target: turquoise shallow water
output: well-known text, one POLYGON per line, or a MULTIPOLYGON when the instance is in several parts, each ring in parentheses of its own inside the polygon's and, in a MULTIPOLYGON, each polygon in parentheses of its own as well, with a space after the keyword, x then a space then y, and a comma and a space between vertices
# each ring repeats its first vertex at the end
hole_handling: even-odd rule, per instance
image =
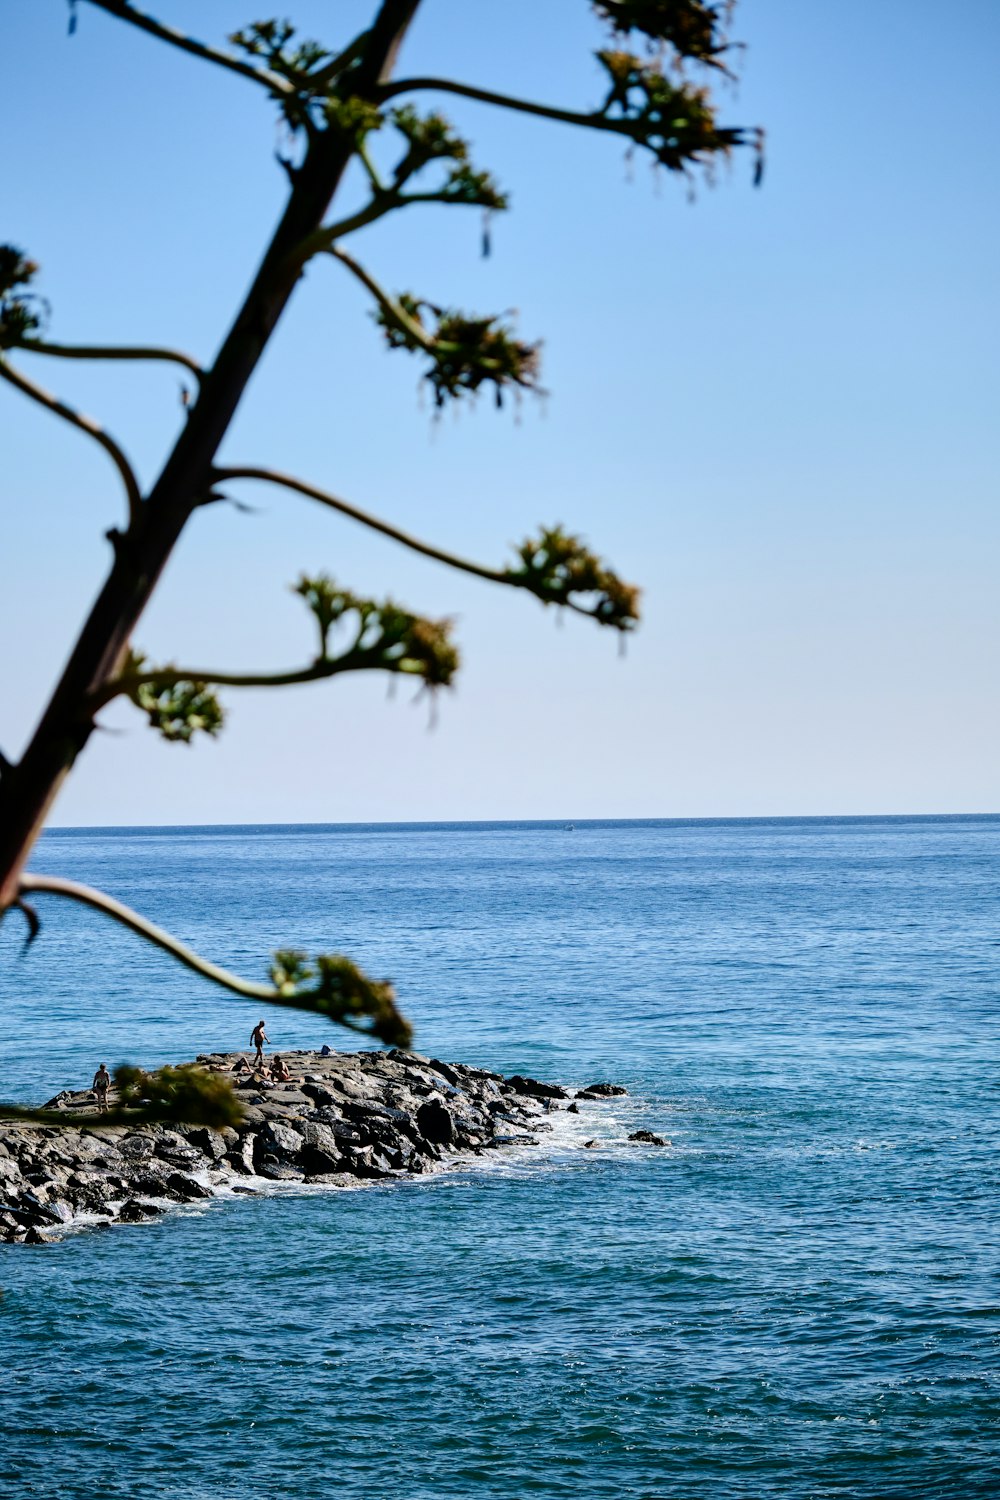
MULTIPOLYGON (((217 1204, 155 1223, 78 1236, 42 1250, 0 1246, 0 1492, 59 1500, 128 1496, 432 1500, 436 1497, 638 1497, 642 1500, 994 1496, 1000 1455, 1000 1237, 997 1232, 1000 1125, 1000 818, 617 824, 96 831, 48 834, 34 865, 108 888, 219 960, 251 974, 272 945, 339 946, 398 982, 422 1051, 579 1084, 605 1077, 628 1084, 631 1096, 557 1129, 536 1153, 423 1182, 217 1204), (641 1151, 623 1140, 640 1123, 670 1136, 670 1151, 641 1151)), ((125 1057, 147 1064, 243 1043, 256 1017, 93 916, 48 901, 43 936, 22 965, 13 922, 2 931, 5 1092, 34 1101, 125 1057)), ((272 1012, 268 1030, 280 1047, 315 1046, 330 1034, 309 1018, 272 1012)))

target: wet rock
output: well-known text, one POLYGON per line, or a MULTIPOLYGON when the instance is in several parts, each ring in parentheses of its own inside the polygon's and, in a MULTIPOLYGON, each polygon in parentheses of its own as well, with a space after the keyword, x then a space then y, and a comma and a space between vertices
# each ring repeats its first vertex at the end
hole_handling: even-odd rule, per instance
POLYGON ((300 1158, 301 1166, 308 1178, 338 1173, 341 1169, 343 1160, 339 1152, 328 1150, 308 1142, 303 1145, 300 1158))
POLYGON ((570 1103, 566 1107, 566 1112, 569 1113, 579 1114, 579 1107, 575 1101, 570 1103))
POLYGON ((129 1200, 122 1204, 118 1214, 119 1221, 126 1223, 137 1223, 147 1221, 156 1217, 163 1212, 162 1208, 152 1203, 144 1203, 137 1200, 129 1200))
POLYGON ((583 1146, 584 1149, 595 1149, 599 1147, 599 1143, 596 1139, 592 1139, 585 1142, 583 1146))
POLYGON ((53 1242, 52 1236, 34 1227, 30 1227, 25 1233, 21 1242, 27 1245, 38 1245, 49 1244, 53 1242))
MULTIPOLYGON (((198 1151, 201 1156, 213 1161, 219 1161, 224 1157, 230 1145, 224 1137, 223 1132, 205 1128, 191 1130, 187 1134, 187 1139, 192 1148, 198 1151)), ((231 1132, 233 1141, 238 1139, 235 1132, 231 1132)))
POLYGON ((518 1075, 513 1075, 505 1081, 507 1090, 516 1094, 542 1099, 549 1098, 561 1099, 569 1097, 566 1091, 559 1086, 547 1084, 534 1079, 518 1075))
POLYGON ((264 1161, 259 1170, 259 1175, 273 1181, 302 1181, 302 1173, 286 1165, 281 1164, 272 1158, 264 1161))
POLYGON ((303 1145, 303 1137, 288 1125, 272 1120, 266 1124, 259 1138, 265 1153, 270 1153, 285 1162, 296 1159, 303 1145))
POLYGON ((605 1083, 599 1083, 588 1086, 582 1090, 577 1092, 576 1099, 601 1099, 627 1095, 628 1091, 626 1087, 605 1083))
POLYGON ((666 1139, 646 1129, 640 1129, 630 1134, 627 1139, 631 1142, 648 1144, 659 1147, 666 1147, 669 1143, 666 1139))
POLYGON ((448 1146, 454 1138, 454 1126, 451 1112, 439 1101, 430 1100, 420 1105, 416 1113, 416 1125, 421 1135, 433 1145, 448 1146))
POLYGON ((174 1172, 166 1179, 166 1187, 169 1195, 188 1202, 215 1196, 212 1190, 192 1177, 180 1172, 174 1172))

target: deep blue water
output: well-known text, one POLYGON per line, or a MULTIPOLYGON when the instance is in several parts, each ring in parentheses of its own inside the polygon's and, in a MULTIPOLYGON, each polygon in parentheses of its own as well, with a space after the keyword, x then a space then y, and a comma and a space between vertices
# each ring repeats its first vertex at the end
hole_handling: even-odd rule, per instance
MULTIPOLYGON (((630 1097, 561 1126, 535 1154, 426 1181, 223 1203, 34 1250, 0 1246, 0 1493, 52 1500, 237 1500, 581 1497, 585 1500, 756 1500, 760 1497, 992 1497, 1000 1487, 1000 1003, 1000 818, 537 824, 75 831, 45 835, 34 865, 107 888, 217 960, 260 977, 270 947, 340 948, 397 982, 421 1051, 578 1085, 604 1078, 628 1084, 630 1097), (640 1123, 670 1136, 671 1150, 639 1150, 623 1140, 640 1123)), ((93 914, 47 899, 42 937, 24 962, 14 920, 0 934, 5 1094, 36 1101, 125 1058, 149 1065, 244 1043, 257 1016, 93 914)), ((278 1048, 352 1043, 311 1018, 272 1010, 267 1025, 278 1048)))

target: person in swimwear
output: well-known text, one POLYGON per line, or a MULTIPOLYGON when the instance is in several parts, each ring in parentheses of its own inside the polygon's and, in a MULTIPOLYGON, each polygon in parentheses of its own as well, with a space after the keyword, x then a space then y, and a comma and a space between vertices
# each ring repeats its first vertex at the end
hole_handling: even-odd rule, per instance
POLYGON ((264 1063, 263 1050, 264 1044, 269 1041, 265 1031, 265 1021, 261 1020, 251 1033, 250 1040, 256 1051, 254 1066, 263 1070, 264 1063))
POLYGON ((104 1063, 102 1062, 94 1076, 92 1089, 97 1101, 98 1113, 104 1113, 108 1111, 108 1095, 111 1084, 111 1079, 104 1063))
POLYGON ((280 1056, 274 1055, 270 1069, 270 1076, 273 1080, 281 1082, 290 1081, 292 1076, 289 1070, 280 1056))

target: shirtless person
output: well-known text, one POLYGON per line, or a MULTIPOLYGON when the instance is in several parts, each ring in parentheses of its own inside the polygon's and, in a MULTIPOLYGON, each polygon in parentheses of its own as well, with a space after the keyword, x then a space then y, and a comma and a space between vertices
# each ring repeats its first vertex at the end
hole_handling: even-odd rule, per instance
POLYGON ((103 1113, 108 1112, 108 1094, 111 1084, 111 1079, 103 1061, 94 1076, 92 1090, 96 1097, 98 1112, 103 1113))
POLYGON ((264 1043, 269 1041, 265 1032, 265 1021, 261 1020, 251 1033, 250 1041, 256 1050, 254 1066, 263 1070, 264 1063, 263 1052, 264 1043))

